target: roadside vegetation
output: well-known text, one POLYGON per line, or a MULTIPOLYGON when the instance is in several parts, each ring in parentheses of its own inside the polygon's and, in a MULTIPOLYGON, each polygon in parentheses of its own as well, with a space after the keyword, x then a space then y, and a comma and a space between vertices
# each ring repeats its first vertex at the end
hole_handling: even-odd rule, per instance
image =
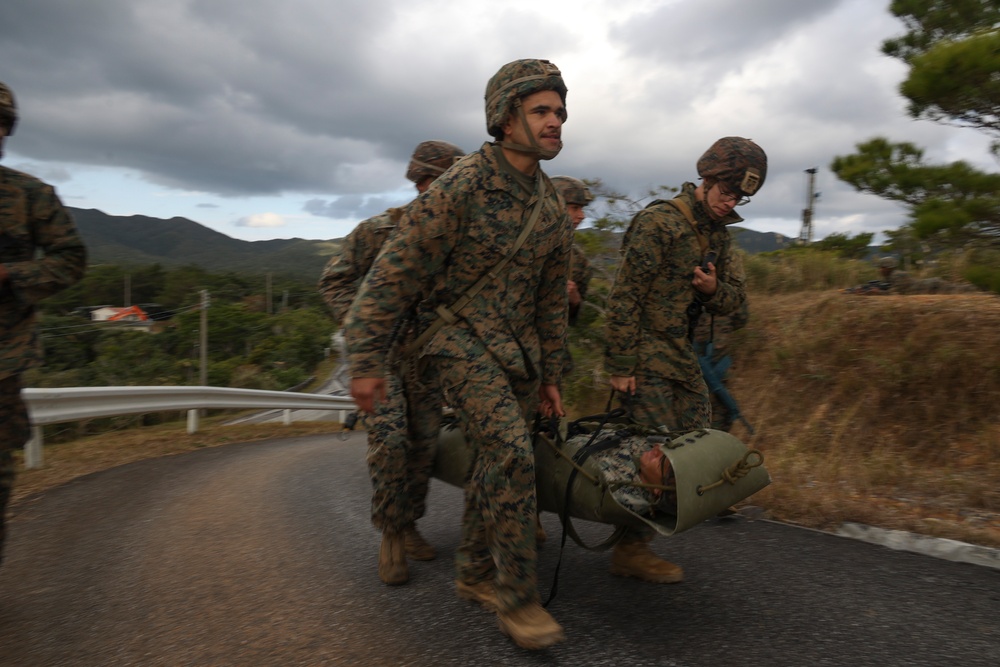
MULTIPOLYGON (((734 333, 728 347, 734 359, 728 386, 756 432, 752 435, 739 423, 733 433, 762 452, 774 483, 746 502, 764 508, 772 518, 827 530, 846 522, 856 522, 1000 547, 1000 427, 993 407, 1000 402, 1000 361, 991 344, 1000 328, 1000 297, 990 292, 967 295, 864 296, 843 293, 841 289, 874 278, 872 262, 840 257, 836 252, 801 249, 747 257, 751 316, 748 326, 734 333)), ((46 427, 46 468, 21 472, 14 493, 18 500, 86 474, 136 460, 225 444, 327 432, 334 447, 339 424, 328 422, 291 425, 224 426, 231 413, 208 418, 199 433, 187 435, 184 416, 177 413, 116 418, 46 427)), ((592 285, 588 306, 570 336, 576 369, 563 388, 572 417, 604 411, 610 392, 601 364, 604 301, 614 270, 600 270, 592 285)), ((137 376, 118 375, 112 384, 172 384, 142 375, 140 359, 149 357, 159 335, 105 331, 96 334, 95 349, 107 349, 99 340, 108 336, 131 363, 119 363, 120 373, 134 367, 137 376)), ((314 364, 303 367, 303 376, 325 379, 339 360, 324 357, 330 321, 312 342, 314 364)), ((916 275, 960 279, 968 263, 945 259, 916 270, 916 275)), ((593 243, 595 264, 613 262, 614 248, 593 243)), ((263 329, 280 340, 280 316, 271 316, 263 329)), ((64 377, 46 366, 38 378, 64 377)), ((269 344, 279 350, 282 340, 269 344)))
MULTIPOLYGON (((1000 547, 1000 427, 994 407, 1000 403, 1000 360, 992 346, 1000 327, 1000 297, 989 291, 965 295, 866 296, 843 293, 843 289, 875 278, 873 262, 838 257, 835 252, 798 249, 746 258, 750 300, 750 324, 733 334, 727 346, 735 362, 729 373, 729 387, 755 432, 752 436, 741 423, 732 432, 763 454, 774 483, 748 500, 778 519, 821 529, 832 529, 847 521, 1000 547)), ((610 395, 600 366, 602 313, 590 307, 583 327, 571 332, 576 369, 565 391, 574 416, 604 411, 610 395)), ((914 272, 916 276, 960 280, 970 266, 959 258, 942 259, 914 272)), ((598 278, 597 293, 607 290, 598 278)))
MULTIPOLYGON (((39 327, 46 354, 45 365, 26 374, 25 384, 32 387, 202 385, 201 323, 207 323, 206 380, 210 386, 284 390, 307 383, 326 356, 335 327, 313 283, 285 278, 270 279, 265 275, 215 274, 195 266, 164 270, 162 266, 132 267, 101 265, 91 267, 83 280, 68 291, 44 302, 39 327), (125 294, 129 303, 146 305, 154 319, 149 331, 126 323, 91 321, 87 309, 102 304, 122 305, 125 294), (203 292, 208 295, 208 308, 202 313, 203 292)), ((178 416, 153 414, 118 417, 46 428, 46 441, 77 437, 109 428, 156 424, 178 416)))

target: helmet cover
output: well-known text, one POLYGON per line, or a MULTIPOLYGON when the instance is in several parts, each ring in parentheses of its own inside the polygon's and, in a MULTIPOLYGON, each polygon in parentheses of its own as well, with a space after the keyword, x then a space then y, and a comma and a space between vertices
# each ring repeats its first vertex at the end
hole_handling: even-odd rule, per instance
POLYGON ((732 192, 743 196, 755 195, 765 181, 767 170, 767 157, 763 150, 753 141, 740 137, 725 137, 716 141, 697 161, 697 172, 702 178, 724 183, 732 192))
POLYGON ((526 96, 545 90, 552 90, 558 93, 565 106, 567 90, 559 69, 548 60, 532 59, 515 60, 503 66, 488 82, 485 94, 485 107, 488 133, 497 140, 504 139, 503 127, 514 108, 517 101, 526 96))
POLYGON ((406 178, 414 183, 419 183, 428 177, 437 178, 456 162, 465 155, 464 151, 453 144, 443 141, 432 140, 420 143, 414 150, 406 172, 406 178))
POLYGON ((584 182, 578 179, 567 176, 556 176, 551 178, 553 185, 559 194, 562 196, 565 203, 586 206, 595 199, 584 182))

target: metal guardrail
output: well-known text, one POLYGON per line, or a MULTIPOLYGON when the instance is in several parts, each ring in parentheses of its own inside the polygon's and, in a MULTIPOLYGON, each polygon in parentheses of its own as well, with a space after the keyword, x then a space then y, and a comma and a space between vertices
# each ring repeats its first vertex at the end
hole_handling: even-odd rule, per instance
POLYGON ((34 468, 42 466, 42 426, 84 419, 153 412, 187 411, 189 433, 196 433, 198 426, 198 410, 209 408, 256 409, 285 409, 284 423, 292 423, 291 411, 296 409, 353 411, 357 407, 352 399, 321 394, 304 394, 274 391, 197 386, 138 386, 134 387, 84 387, 45 389, 24 389, 22 395, 26 403, 33 430, 32 438, 25 446, 25 467, 34 468))

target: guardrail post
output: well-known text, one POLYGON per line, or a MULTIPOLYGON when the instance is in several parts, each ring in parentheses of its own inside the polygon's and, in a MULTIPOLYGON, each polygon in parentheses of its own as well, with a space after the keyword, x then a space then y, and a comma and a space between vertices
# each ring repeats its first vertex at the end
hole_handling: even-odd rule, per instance
POLYGON ((283 409, 283 423, 286 425, 290 425, 293 423, 292 414, 292 409, 283 409))
POLYGON ((187 411, 187 433, 190 434, 197 432, 199 424, 199 409, 192 409, 187 411))
POLYGON ((38 468, 42 467, 44 463, 43 450, 43 426, 37 425, 31 428, 32 435, 30 439, 24 446, 24 458, 25 468, 30 469, 38 468))

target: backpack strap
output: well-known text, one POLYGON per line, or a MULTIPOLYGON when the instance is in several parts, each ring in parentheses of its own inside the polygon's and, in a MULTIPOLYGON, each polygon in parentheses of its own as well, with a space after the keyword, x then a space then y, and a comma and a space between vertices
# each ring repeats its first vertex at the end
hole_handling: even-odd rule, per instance
MULTIPOLYGON (((697 239, 703 261, 709 248, 709 242, 699 230, 690 207, 683 199, 676 197, 670 200, 663 200, 663 202, 672 206, 682 214, 688 222, 697 239)), ((700 301, 693 299, 686 311, 688 319, 688 339, 693 341, 695 329, 703 308, 700 301)), ((711 329, 710 342, 714 337, 714 314, 711 321, 711 329)))
POLYGON ((536 188, 538 198, 532 211, 510 251, 504 258, 488 271, 450 306, 438 305, 435 311, 438 316, 426 330, 404 349, 402 357, 408 357, 420 351, 445 324, 455 324, 459 319, 460 313, 489 282, 498 278, 511 260, 521 248, 535 226, 543 207, 545 192, 545 186, 540 168, 537 177, 536 188))
POLYGON ((695 234, 700 248, 702 257, 704 257, 709 248, 709 242, 700 231, 698 228, 691 209, 687 202, 678 197, 668 200, 660 200, 672 206, 680 212, 688 222, 692 230, 695 234))

